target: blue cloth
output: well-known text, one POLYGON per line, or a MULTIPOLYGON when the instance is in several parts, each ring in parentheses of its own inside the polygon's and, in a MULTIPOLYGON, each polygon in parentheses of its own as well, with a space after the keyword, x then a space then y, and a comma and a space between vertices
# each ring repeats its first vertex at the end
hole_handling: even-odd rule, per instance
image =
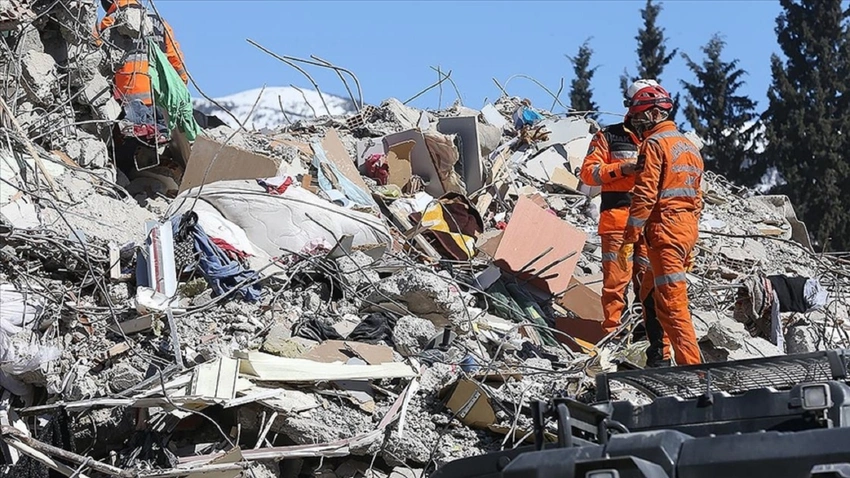
POLYGON ((542 115, 532 109, 526 107, 522 107, 514 116, 515 123, 514 125, 516 129, 520 129, 526 125, 532 125, 539 121, 545 119, 542 115))
MULTIPOLYGON (((256 279, 258 275, 255 271, 244 269, 240 263, 231 259, 216 245, 212 241, 199 224, 195 224, 192 231, 195 251, 199 253, 199 267, 202 274, 213 291, 214 297, 216 297, 229 292, 243 282, 256 279)), ((243 285, 235 294, 247 302, 254 302, 259 300, 261 296, 261 286, 257 283, 250 285, 243 285)), ((171 219, 175 236, 180 225, 181 215, 177 215, 171 219)))
POLYGON ((314 152, 313 166, 317 168, 318 173, 317 177, 319 186, 323 191, 328 192, 332 191, 336 189, 333 183, 326 173, 323 166, 327 167, 331 174, 335 177, 339 192, 358 205, 377 209, 377 204, 368 191, 364 191, 341 173, 333 162, 328 159, 325 152, 321 146, 321 142, 313 142, 311 145, 314 152))

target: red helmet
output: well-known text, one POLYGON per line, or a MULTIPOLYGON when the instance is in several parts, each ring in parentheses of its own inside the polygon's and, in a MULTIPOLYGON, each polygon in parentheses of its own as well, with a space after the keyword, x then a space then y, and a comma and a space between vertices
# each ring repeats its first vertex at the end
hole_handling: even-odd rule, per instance
POLYGON ((671 110, 673 107, 673 101, 670 94, 664 88, 659 85, 651 85, 643 88, 637 91, 631 99, 628 105, 628 116, 632 116, 636 114, 650 109, 654 107, 658 107, 665 110, 671 110))

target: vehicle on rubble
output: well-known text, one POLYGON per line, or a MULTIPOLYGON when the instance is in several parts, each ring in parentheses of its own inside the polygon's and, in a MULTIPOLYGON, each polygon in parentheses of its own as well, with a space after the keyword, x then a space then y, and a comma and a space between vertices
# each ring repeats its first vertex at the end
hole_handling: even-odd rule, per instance
POLYGON ((850 477, 850 349, 649 370, 629 370, 597 375, 595 403, 585 404, 565 397, 532 403, 535 445, 462 459, 446 464, 431 476, 435 478, 524 478, 536 477, 581 478, 669 478, 850 477), (652 398, 648 404, 636 405, 627 401, 612 400, 612 383, 628 386, 652 398), (557 425, 557 442, 546 443, 546 418, 554 418, 557 425))

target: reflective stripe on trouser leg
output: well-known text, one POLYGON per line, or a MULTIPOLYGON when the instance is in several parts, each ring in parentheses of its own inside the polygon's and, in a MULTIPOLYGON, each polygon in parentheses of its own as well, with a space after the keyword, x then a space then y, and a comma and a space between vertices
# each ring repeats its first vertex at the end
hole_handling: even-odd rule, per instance
POLYGON ((620 325, 620 321, 625 305, 625 294, 632 275, 630 262, 627 270, 623 270, 618 263, 617 254, 622 244, 623 234, 602 234, 601 238, 602 242, 602 257, 603 285, 601 297, 604 318, 602 326, 608 332, 614 331, 620 325))
POLYGON ((670 344, 675 354, 675 360, 677 365, 701 364, 701 357, 689 309, 686 278, 684 270, 684 258, 679 248, 669 245, 661 245, 648 250, 652 266, 655 286, 654 295, 658 319, 670 340, 670 344))

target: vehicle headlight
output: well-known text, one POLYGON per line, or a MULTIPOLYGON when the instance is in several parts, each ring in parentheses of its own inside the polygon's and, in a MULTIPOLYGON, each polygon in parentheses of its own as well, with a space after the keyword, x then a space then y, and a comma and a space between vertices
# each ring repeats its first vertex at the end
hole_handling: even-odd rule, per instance
POLYGON ((829 408, 832 404, 830 390, 827 384, 812 384, 810 385, 804 385, 801 387, 802 403, 802 408, 805 410, 819 410, 829 408))
POLYGON ((590 471, 585 474, 585 478, 619 478, 619 474, 617 470, 610 469, 606 470, 598 470, 590 471))

